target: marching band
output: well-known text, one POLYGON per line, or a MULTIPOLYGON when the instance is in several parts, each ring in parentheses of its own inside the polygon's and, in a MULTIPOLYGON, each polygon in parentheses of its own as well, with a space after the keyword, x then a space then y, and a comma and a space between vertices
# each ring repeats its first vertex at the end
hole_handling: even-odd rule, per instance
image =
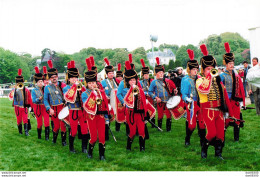
POLYGON ((209 145, 215 146, 215 156, 223 160, 222 153, 225 141, 225 131, 229 125, 234 126, 234 140, 239 141, 239 130, 243 121, 240 109, 241 101, 245 108, 245 95, 241 78, 234 71, 234 54, 230 52, 229 44, 225 43, 226 52, 223 57, 223 62, 226 66, 226 71, 218 75, 216 68, 216 60, 213 56, 209 55, 205 44, 200 46, 203 56, 200 60, 201 70, 199 74, 199 63, 194 58, 194 52, 188 48, 187 75, 181 79, 181 86, 179 93, 174 82, 164 76, 165 71, 164 66, 160 64, 160 57, 156 58, 156 65, 154 69, 155 79, 150 78, 150 69, 141 58, 141 79, 140 81, 132 59, 132 54, 129 54, 129 60, 125 61, 124 71, 122 73, 120 62, 117 67, 116 76, 114 76, 114 68, 106 57, 104 60, 106 79, 98 82, 97 77, 98 72, 93 55, 86 59, 87 70, 84 74, 84 82, 79 81, 80 73, 73 60, 67 63, 66 84, 58 80, 58 70, 54 68, 51 60, 48 61, 49 70, 44 66, 42 74, 36 66, 34 78, 35 87, 31 92, 25 87, 21 69, 18 70, 18 75, 15 79, 16 85, 9 95, 9 99, 13 102, 19 134, 22 134, 22 121, 24 125, 25 136, 29 136, 29 128, 28 116, 29 108, 34 112, 37 122, 38 139, 41 139, 42 127, 44 121, 45 133, 45 140, 49 141, 50 127, 50 117, 53 135, 52 143, 56 143, 60 128, 61 134, 62 146, 66 146, 66 133, 68 127, 69 137, 69 151, 75 154, 74 141, 77 133, 81 133, 82 147, 82 152, 87 154, 87 158, 93 158, 93 149, 98 139, 99 145, 99 160, 105 160, 105 144, 109 137, 109 131, 116 142, 116 139, 110 128, 110 124, 115 121, 116 131, 120 131, 120 127, 123 122, 126 126, 127 143, 125 148, 130 151, 135 136, 139 136, 139 144, 141 153, 145 151, 145 142, 149 137, 147 122, 151 123, 152 127, 162 131, 163 118, 166 114, 166 131, 170 132, 172 128, 172 117, 176 120, 186 116, 186 129, 185 146, 191 145, 190 138, 197 125, 201 148, 201 158, 207 158, 207 152, 209 145), (158 118, 155 118, 157 108, 158 114, 158 118))

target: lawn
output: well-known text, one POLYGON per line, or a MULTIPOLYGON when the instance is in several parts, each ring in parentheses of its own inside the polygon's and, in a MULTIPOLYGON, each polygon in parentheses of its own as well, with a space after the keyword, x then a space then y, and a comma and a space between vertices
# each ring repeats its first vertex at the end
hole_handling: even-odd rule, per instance
MULTIPOLYGON (((243 111, 243 116, 245 121, 245 126, 240 130, 240 142, 234 142, 232 126, 226 132, 226 142, 222 156, 226 160, 222 161, 214 157, 214 150, 212 146, 209 147, 207 159, 202 160, 200 156, 200 148, 197 130, 195 130, 191 138, 191 144, 188 148, 184 146, 185 130, 185 119, 174 120, 172 126, 172 132, 165 132, 165 118, 163 122, 163 132, 160 132, 148 125, 150 135, 150 139, 146 141, 146 152, 139 152, 138 136, 134 139, 131 152, 126 151, 126 143, 125 126, 122 124, 120 132, 115 132, 115 125, 113 121, 111 128, 118 141, 116 143, 110 134, 110 140, 106 142, 105 162, 99 160, 98 145, 96 144, 93 153, 93 159, 88 159, 85 154, 81 153, 81 140, 75 139, 75 144, 76 154, 70 154, 68 145, 62 148, 60 134, 56 144, 51 144, 52 134, 50 136, 50 141, 40 140, 37 139, 37 131, 36 120, 31 117, 32 129, 28 138, 24 134, 19 136, 13 107, 8 99, 0 98, 0 135, 1 139, 0 146, 0 171, 260 171, 260 139, 259 135, 260 131, 260 117, 257 117, 255 110, 249 110, 243 111)), ((67 137, 67 145, 68 143, 68 135, 67 137)))

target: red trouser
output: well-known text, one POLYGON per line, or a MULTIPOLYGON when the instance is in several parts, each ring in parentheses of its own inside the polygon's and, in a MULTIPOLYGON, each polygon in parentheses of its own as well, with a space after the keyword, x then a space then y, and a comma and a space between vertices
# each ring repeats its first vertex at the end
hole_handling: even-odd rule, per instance
POLYGON ((84 135, 88 133, 88 126, 86 118, 84 115, 83 111, 81 110, 69 110, 69 120, 71 128, 70 135, 73 137, 75 137, 77 133, 78 127, 78 123, 80 124, 81 128, 81 133, 84 135))
POLYGON ((193 113, 192 121, 190 117, 191 111, 192 110, 186 109, 187 113, 188 128, 192 131, 194 131, 194 130, 196 127, 196 121, 200 122, 199 123, 199 125, 198 125, 200 129, 205 129, 205 126, 202 115, 201 114, 200 107, 198 106, 196 101, 194 101, 194 108, 193 111, 192 109, 193 113))
POLYGON ((136 134, 136 128, 138 128, 138 132, 139 136, 145 137, 145 129, 144 114, 142 113, 134 113, 134 109, 126 108, 127 112, 126 116, 127 122, 127 123, 129 126, 130 131, 129 136, 132 140, 133 138, 136 134))
POLYGON ((59 129, 60 129, 60 127, 62 132, 66 132, 66 127, 64 122, 58 119, 58 115, 61 110, 63 109, 63 105, 58 105, 56 106, 51 106, 51 107, 54 111, 54 115, 52 115, 52 118, 54 125, 53 131, 56 133, 58 133, 59 129))
POLYGON ((100 114, 95 116, 87 114, 87 119, 88 127, 90 135, 90 139, 89 143, 93 145, 95 144, 97 140, 97 135, 99 139, 99 143, 105 144, 105 120, 104 116, 100 114))
POLYGON ((22 122, 22 120, 24 124, 27 124, 28 122, 28 110, 27 108, 23 108, 18 106, 14 106, 16 116, 17 120, 17 125, 20 125, 22 122))
POLYGON ((33 105, 34 113, 37 119, 37 128, 40 129, 42 128, 42 116, 44 120, 44 127, 49 127, 49 115, 46 111, 46 109, 44 105, 34 104, 33 105))
MULTIPOLYGON (((230 100, 231 107, 235 118, 238 119, 240 119, 240 111, 241 113, 240 107, 240 103, 238 101, 230 100)), ((235 120, 230 119, 226 119, 225 122, 226 129, 229 125, 229 122, 233 122, 235 120)), ((241 123, 238 121, 234 122, 238 125, 241 123)))
POLYGON ((224 119, 222 111, 218 110, 214 110, 206 109, 207 108, 203 109, 202 107, 201 111, 202 110, 201 114, 203 115, 203 119, 205 123, 207 131, 206 139, 210 142, 215 136, 216 138, 217 139, 222 140, 223 143, 224 139, 224 119))
POLYGON ((166 103, 162 102, 158 103, 157 104, 158 118, 158 120, 163 119, 164 112, 164 110, 167 118, 167 119, 171 119, 171 114, 167 107, 166 108, 166 103))

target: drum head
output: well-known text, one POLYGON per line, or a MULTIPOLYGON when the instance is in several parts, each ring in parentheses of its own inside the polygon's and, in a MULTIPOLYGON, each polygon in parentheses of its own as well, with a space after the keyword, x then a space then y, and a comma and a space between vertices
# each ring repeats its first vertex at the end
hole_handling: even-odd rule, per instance
POLYGON ((63 108, 58 115, 58 118, 61 120, 65 118, 69 115, 69 111, 68 106, 67 106, 63 108))
POLYGON ((113 109, 115 114, 116 114, 116 108, 117 106, 116 101, 116 97, 117 99, 116 94, 117 90, 113 89, 110 94, 110 104, 112 108, 113 109))
POLYGON ((166 106, 168 109, 172 109, 176 107, 180 102, 181 101, 181 97, 179 96, 174 96, 170 98, 167 102, 166 106))

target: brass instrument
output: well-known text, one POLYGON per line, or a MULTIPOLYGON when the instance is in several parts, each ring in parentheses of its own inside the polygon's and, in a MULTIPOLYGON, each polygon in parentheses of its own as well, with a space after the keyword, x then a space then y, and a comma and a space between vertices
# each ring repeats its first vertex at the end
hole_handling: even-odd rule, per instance
POLYGON ((211 69, 210 73, 212 76, 213 77, 219 76, 218 75, 218 70, 214 68, 212 69, 211 69))
POLYGON ((83 86, 81 82, 78 82, 77 85, 77 91, 78 91, 82 90, 82 86, 83 86))
POLYGON ((16 84, 16 88, 19 89, 23 89, 24 85, 24 83, 20 82, 16 84))
POLYGON ((139 90, 138 86, 135 86, 133 89, 133 95, 138 95, 139 94, 139 90))
POLYGON ((101 105, 102 104, 102 100, 101 96, 102 97, 100 92, 98 88, 94 88, 94 92, 95 90, 100 97, 98 97, 96 99, 96 103, 97 105, 101 105))

